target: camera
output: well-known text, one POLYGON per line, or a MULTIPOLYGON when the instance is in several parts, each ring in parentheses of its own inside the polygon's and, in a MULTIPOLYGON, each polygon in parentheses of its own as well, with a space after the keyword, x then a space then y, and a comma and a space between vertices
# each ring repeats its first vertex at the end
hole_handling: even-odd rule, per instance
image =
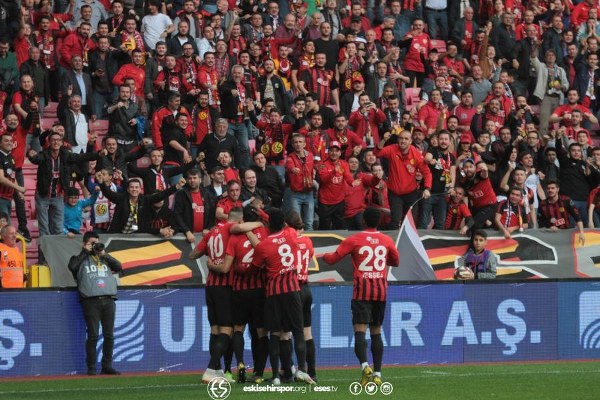
POLYGON ((105 246, 103 243, 97 242, 93 244, 92 248, 92 252, 97 255, 98 254, 99 254, 105 250, 105 246))

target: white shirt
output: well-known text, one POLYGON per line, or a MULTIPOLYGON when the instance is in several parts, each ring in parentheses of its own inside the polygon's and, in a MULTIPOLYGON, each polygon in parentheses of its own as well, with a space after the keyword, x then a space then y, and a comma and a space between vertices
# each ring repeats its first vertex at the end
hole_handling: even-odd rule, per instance
POLYGON ((208 52, 215 52, 215 49, 216 50, 214 45, 215 41, 213 40, 212 42, 205 38, 201 38, 203 39, 196 39, 196 43, 199 51, 199 55, 202 60, 203 58, 205 53, 208 52))
POLYGON ((172 24, 172 20, 164 14, 160 13, 156 15, 146 15, 142 20, 142 29, 144 40, 149 48, 154 51, 157 42, 161 40, 161 34, 172 24))
POLYGON ((77 83, 80 89, 81 95, 81 105, 83 106, 87 105, 87 93, 82 73, 75 73, 75 78, 76 76, 77 83))
POLYGON ((88 139, 88 123, 83 113, 76 113, 72 111, 75 122, 75 137, 77 145, 72 147, 72 151, 75 155, 86 151, 87 147, 88 139))

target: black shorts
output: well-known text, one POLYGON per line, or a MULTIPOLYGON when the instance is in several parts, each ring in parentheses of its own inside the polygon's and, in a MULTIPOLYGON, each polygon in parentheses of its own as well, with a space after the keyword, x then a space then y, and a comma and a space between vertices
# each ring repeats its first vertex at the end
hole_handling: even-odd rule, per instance
POLYGON ((303 329, 302 305, 299 291, 286 293, 267 297, 265 303, 264 316, 265 328, 270 332, 277 332, 281 331, 288 332, 301 332, 303 329))
POLYGON ((312 290, 308 284, 302 284, 301 287, 301 301, 302 305, 303 325, 305 327, 311 327, 312 321, 312 314, 311 309, 313 301, 312 294, 312 290))
POLYGON ((208 314, 208 318, 210 326, 226 326, 233 327, 232 309, 232 288, 228 286, 207 286, 205 289, 205 296, 208 314))
POLYGON ((352 322, 354 324, 366 324, 374 326, 381 326, 384 319, 386 303, 385 301, 373 301, 351 300, 352 322))
POLYGON ((265 291, 261 287, 260 289, 251 289, 247 290, 233 291, 232 297, 233 311, 233 319, 234 325, 240 325, 251 324, 256 328, 264 328, 264 319, 265 291))

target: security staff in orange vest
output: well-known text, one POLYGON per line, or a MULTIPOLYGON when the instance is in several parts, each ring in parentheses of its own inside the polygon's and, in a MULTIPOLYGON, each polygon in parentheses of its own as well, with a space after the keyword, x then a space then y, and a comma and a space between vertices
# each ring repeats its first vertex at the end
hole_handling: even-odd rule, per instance
POLYGON ((25 279, 22 253, 17 246, 16 233, 16 228, 11 225, 5 225, 0 231, 0 235, 2 239, 2 243, 0 245, 0 266, 1 288, 23 288, 25 279))

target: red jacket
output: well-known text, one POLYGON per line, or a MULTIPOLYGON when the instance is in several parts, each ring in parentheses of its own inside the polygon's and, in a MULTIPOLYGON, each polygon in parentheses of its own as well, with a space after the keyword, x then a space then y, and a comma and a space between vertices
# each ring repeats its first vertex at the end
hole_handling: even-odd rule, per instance
POLYGON ((198 83, 202 89, 209 91, 209 105, 214 106, 220 104, 218 89, 212 89, 212 85, 218 85, 218 74, 215 68, 210 68, 205 65, 201 65, 198 71, 197 77, 198 83))
POLYGON ((372 145, 377 145, 380 139, 378 126, 382 124, 386 121, 386 117, 382 110, 378 109, 369 111, 368 120, 361 114, 359 109, 350 114, 348 122, 348 126, 353 129, 360 138, 367 134, 368 127, 367 123, 371 124, 371 133, 374 141, 372 145))
MULTIPOLYGON (((356 146, 360 146, 363 150, 367 148, 366 144, 362 138, 354 132, 348 129, 346 129, 344 134, 337 136, 335 129, 330 129, 326 131, 330 141, 339 141, 342 146, 342 158, 346 160, 352 155, 353 148, 356 146)), ((378 143, 378 140, 373 143, 378 143)))
POLYGON ((319 129, 318 135, 315 131, 309 130, 305 128, 301 128, 298 133, 302 134, 305 138, 306 142, 306 150, 310 152, 314 157, 318 157, 322 160, 325 160, 327 156, 329 143, 330 142, 329 137, 324 129, 319 129))
POLYGON ((303 161, 295 152, 289 154, 285 162, 286 180, 292 192, 300 192, 304 193, 311 192, 312 190, 314 163, 314 158, 312 153, 305 150, 306 155, 303 161), (294 168, 298 168, 299 172, 293 172, 294 168))
POLYGON ((84 57, 84 51, 90 52, 95 49, 95 44, 90 38, 84 39, 75 31, 64 39, 60 48, 60 63, 63 67, 67 68, 71 68, 71 58, 76 55, 81 56, 85 61, 87 57, 84 57))
POLYGON ((353 180, 347 161, 339 160, 335 163, 328 158, 325 162, 320 162, 317 167, 317 172, 320 180, 319 199, 319 203, 327 205, 334 205, 343 201, 345 196, 345 185, 347 184, 351 185, 353 180), (336 163, 343 169, 341 172, 336 171, 336 163))
MULTIPOLYGON (((154 114, 152 118, 151 132, 152 138, 154 145, 157 149, 162 149, 163 145, 161 135, 161 129, 165 118, 172 117, 174 113, 169 108, 165 106, 158 109, 154 114)), ((185 131, 186 136, 190 137, 193 129, 193 125, 191 120, 189 111, 185 107, 181 106, 177 112, 187 113, 189 123, 187 128, 185 131)))
POLYGON ((138 98, 143 99, 144 97, 144 88, 146 75, 144 66, 137 66, 133 63, 129 63, 122 66, 114 77, 112 81, 113 85, 119 86, 123 84, 126 78, 131 78, 135 81, 136 89, 135 94, 138 98))
POLYGON ((425 126, 422 128, 432 129, 436 129, 438 121, 443 109, 442 106, 444 105, 440 102, 437 108, 430 100, 418 112, 418 120, 423 121, 425 126))
POLYGON ((418 184, 416 178, 416 171, 418 171, 423 175, 424 187, 430 189, 432 184, 432 177, 431 172, 420 151, 413 146, 410 146, 407 155, 402 155, 400 148, 396 145, 391 145, 379 150, 376 146, 376 155, 381 158, 385 158, 389 160, 389 166, 388 187, 390 191, 396 195, 403 195, 411 193, 418 189, 418 184))
POLYGON ((378 184, 380 179, 370 174, 359 172, 354 179, 359 179, 362 184, 358 186, 346 185, 345 206, 345 212, 344 217, 349 218, 354 216, 360 212, 365 210, 367 206, 366 202, 367 192, 370 188, 378 184))

